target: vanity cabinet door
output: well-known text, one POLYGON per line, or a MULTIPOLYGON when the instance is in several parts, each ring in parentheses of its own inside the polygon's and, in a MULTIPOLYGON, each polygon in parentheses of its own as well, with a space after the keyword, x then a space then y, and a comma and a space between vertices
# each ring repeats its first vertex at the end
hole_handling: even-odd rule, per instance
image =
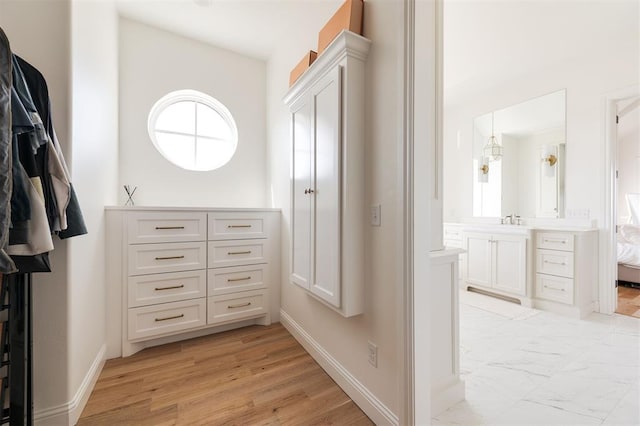
POLYGON ((491 266, 492 262, 491 243, 491 237, 489 234, 475 233, 464 233, 464 247, 467 251, 465 258, 464 279, 467 283, 474 284, 486 287, 491 287, 491 266))
POLYGON ((521 237, 502 235, 492 235, 493 265, 493 287, 497 289, 520 295, 526 296, 526 239, 521 237))

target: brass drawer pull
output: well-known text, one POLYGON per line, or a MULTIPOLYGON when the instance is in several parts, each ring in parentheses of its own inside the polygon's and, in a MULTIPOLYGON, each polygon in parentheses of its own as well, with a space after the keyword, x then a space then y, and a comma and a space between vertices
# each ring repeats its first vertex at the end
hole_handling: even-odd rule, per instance
POLYGON ((567 242, 566 240, 552 239, 544 239, 544 242, 549 243, 557 243, 566 244, 567 242))
POLYGON ((542 287, 549 289, 557 291, 561 291, 564 292, 567 291, 563 288, 558 288, 552 287, 545 285, 542 287))
POLYGON ((160 288, 156 287, 155 290, 158 291, 174 289, 184 288, 184 284, 179 285, 166 287, 162 287, 160 288))
POLYGON ((228 252, 228 255, 239 255, 246 254, 250 254, 253 252, 250 250, 248 251, 232 252, 228 252))
POLYGON ((232 309, 237 308, 249 306, 251 305, 251 302, 246 302, 246 303, 235 305, 228 305, 227 309, 232 309))
POLYGON ((182 314, 178 315, 169 317, 161 318, 156 318, 155 321, 158 322, 165 321, 173 319, 176 319, 184 317, 184 314, 182 314))
POLYGON ((179 255, 181 256, 177 256, 161 257, 155 257, 155 260, 165 260, 182 259, 186 257, 183 255, 179 255))
POLYGON ((183 226, 156 226, 155 229, 158 230, 170 230, 185 229, 185 227, 183 226))
POLYGON ((250 228, 253 226, 249 224, 247 225, 228 225, 227 228, 250 228))
POLYGON ((249 280, 253 277, 250 276, 245 277, 239 278, 227 279, 227 282, 233 282, 249 280))

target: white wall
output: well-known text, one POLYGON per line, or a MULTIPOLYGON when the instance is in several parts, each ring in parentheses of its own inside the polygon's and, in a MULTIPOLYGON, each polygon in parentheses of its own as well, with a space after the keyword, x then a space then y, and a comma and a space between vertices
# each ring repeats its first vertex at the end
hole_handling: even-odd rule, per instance
MULTIPOLYGON (((619 119, 617 144, 618 154, 618 168, 619 176, 617 182, 617 187, 618 193, 617 202, 618 224, 625 224, 630 214, 627 205, 625 194, 630 193, 640 193, 640 105, 634 109, 619 119)), ((619 106, 619 110, 629 104, 629 102, 620 102, 619 106)))
MULTIPOLYGON (((608 28, 600 43, 583 47, 580 40, 592 40, 594 28, 571 26, 571 40, 575 40, 576 49, 566 53, 566 59, 554 64, 545 64, 544 51, 533 51, 541 67, 531 66, 526 70, 516 69, 510 74, 508 65, 500 71, 501 84, 450 87, 445 92, 445 202, 444 213, 447 222, 471 216, 471 167, 465 166, 471 162, 470 146, 473 117, 561 89, 567 88, 567 151, 566 210, 589 209, 592 218, 602 225, 605 215, 605 179, 604 136, 605 96, 618 89, 637 84, 639 76, 638 55, 640 35, 638 31, 638 3, 629 1, 613 2, 566 2, 560 6, 554 2, 522 3, 487 2, 477 3, 474 12, 485 28, 494 28, 481 18, 488 17, 498 8, 504 13, 513 15, 508 27, 500 27, 503 31, 518 28, 517 39, 528 45, 540 38, 540 25, 530 26, 526 15, 547 14, 555 25, 545 29, 545 39, 563 38, 561 31, 566 30, 565 26, 555 27, 556 22, 571 22, 577 16, 600 15, 599 28, 608 28), (455 135, 461 131, 461 141, 458 147, 455 135)), ((480 46, 468 43, 468 49, 492 50, 493 46, 480 46)), ((447 32, 447 21, 459 15, 448 15, 445 8, 445 35, 456 37, 447 32)), ((492 64, 477 63, 478 68, 491 70, 492 64)), ((456 55, 465 55, 465 51, 457 49, 456 55)), ((502 55, 509 56, 511 52, 502 50, 502 55)))
POLYGON ((288 314, 314 339, 353 376, 394 413, 398 413, 400 403, 398 394, 400 369, 397 355, 402 336, 398 332, 396 305, 402 288, 397 276, 402 263, 400 241, 402 231, 400 219, 399 198, 402 191, 399 176, 402 83, 401 60, 402 23, 402 3, 379 0, 369 0, 365 2, 364 34, 373 41, 366 68, 366 124, 366 205, 382 204, 382 227, 366 229, 366 306, 364 315, 348 319, 342 317, 318 302, 289 281, 290 239, 290 138, 289 115, 282 99, 287 91, 289 72, 307 50, 315 48, 318 31, 335 9, 332 4, 326 12, 309 15, 308 34, 295 35, 281 45, 268 62, 267 72, 268 86, 269 193, 273 207, 282 208, 282 309, 288 314), (372 367, 367 361, 367 340, 378 345, 378 368, 372 367))
MULTIPOLYGON (((51 100, 54 124, 65 155, 70 154, 70 30, 70 5, 68 1, 42 1, 0 0, 0 24, 8 36, 13 51, 41 71, 47 80, 51 100)), ((53 272, 33 275, 33 343, 34 403, 36 415, 44 410, 55 409, 65 404, 73 392, 68 383, 70 339, 68 327, 69 295, 67 242, 54 238, 55 249, 50 256, 53 272)))
POLYGON ((117 203, 118 167, 118 21, 114 3, 110 1, 73 1, 72 6, 72 144, 71 148, 72 178, 82 209, 89 233, 85 236, 72 238, 69 242, 69 309, 67 314, 69 331, 69 401, 81 405, 71 413, 70 424, 75 423, 92 389, 91 380, 96 379, 105 355, 106 324, 105 301, 106 296, 105 267, 105 219, 104 206, 117 203))
POLYGON ((127 184, 138 187, 135 198, 137 205, 171 206, 260 207, 265 206, 266 154, 266 124, 265 120, 266 66, 264 62, 186 38, 123 18, 120 22, 120 154, 119 187, 120 201, 124 202, 122 185, 127 184), (195 89, 210 95, 222 102, 230 111, 237 124, 239 136, 237 151, 229 163, 218 170, 203 172, 186 171, 171 164, 155 149, 147 133, 147 119, 149 111, 156 101, 168 93, 179 89, 195 89))
POLYGON ((40 70, 47 79, 55 127, 67 161, 88 229, 89 234, 63 241, 55 239, 55 249, 51 256, 53 273, 34 275, 34 361, 34 404, 36 421, 40 424, 74 424, 91 389, 89 373, 96 360, 100 361, 105 337, 104 284, 104 205, 116 203, 117 167, 117 24, 115 9, 112 2, 24 1, 1 0, 0 5, 0 23, 9 37, 14 51, 40 70))

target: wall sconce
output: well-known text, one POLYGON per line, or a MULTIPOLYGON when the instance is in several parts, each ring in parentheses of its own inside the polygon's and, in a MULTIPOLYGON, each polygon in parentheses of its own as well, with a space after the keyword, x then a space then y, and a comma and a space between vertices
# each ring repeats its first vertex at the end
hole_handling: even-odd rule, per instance
POLYGON ((556 165, 558 161, 558 157, 555 155, 557 147, 554 145, 547 145, 542 148, 542 165, 544 176, 551 178, 555 176, 556 169, 557 169, 556 165))
POLYGON ((480 160, 480 164, 481 164, 478 170, 478 182, 481 183, 488 183, 489 163, 489 158, 483 156, 480 160))
POLYGON ((550 167, 551 167, 555 165, 557 161, 557 157, 555 155, 551 154, 549 154, 548 157, 544 158, 543 159, 544 162, 548 162, 550 167))

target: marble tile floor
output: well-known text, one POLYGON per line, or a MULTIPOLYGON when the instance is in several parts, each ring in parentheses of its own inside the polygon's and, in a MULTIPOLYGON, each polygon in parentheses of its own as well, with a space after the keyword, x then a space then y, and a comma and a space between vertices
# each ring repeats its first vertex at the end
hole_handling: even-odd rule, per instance
POLYGON ((531 309, 482 295, 462 292, 460 309, 461 374, 466 386, 466 400, 435 417, 431 423, 436 426, 449 425, 560 425, 564 426, 585 425, 640 425, 640 319, 616 314, 611 316, 592 314, 584 320, 572 319, 548 312, 531 309))

